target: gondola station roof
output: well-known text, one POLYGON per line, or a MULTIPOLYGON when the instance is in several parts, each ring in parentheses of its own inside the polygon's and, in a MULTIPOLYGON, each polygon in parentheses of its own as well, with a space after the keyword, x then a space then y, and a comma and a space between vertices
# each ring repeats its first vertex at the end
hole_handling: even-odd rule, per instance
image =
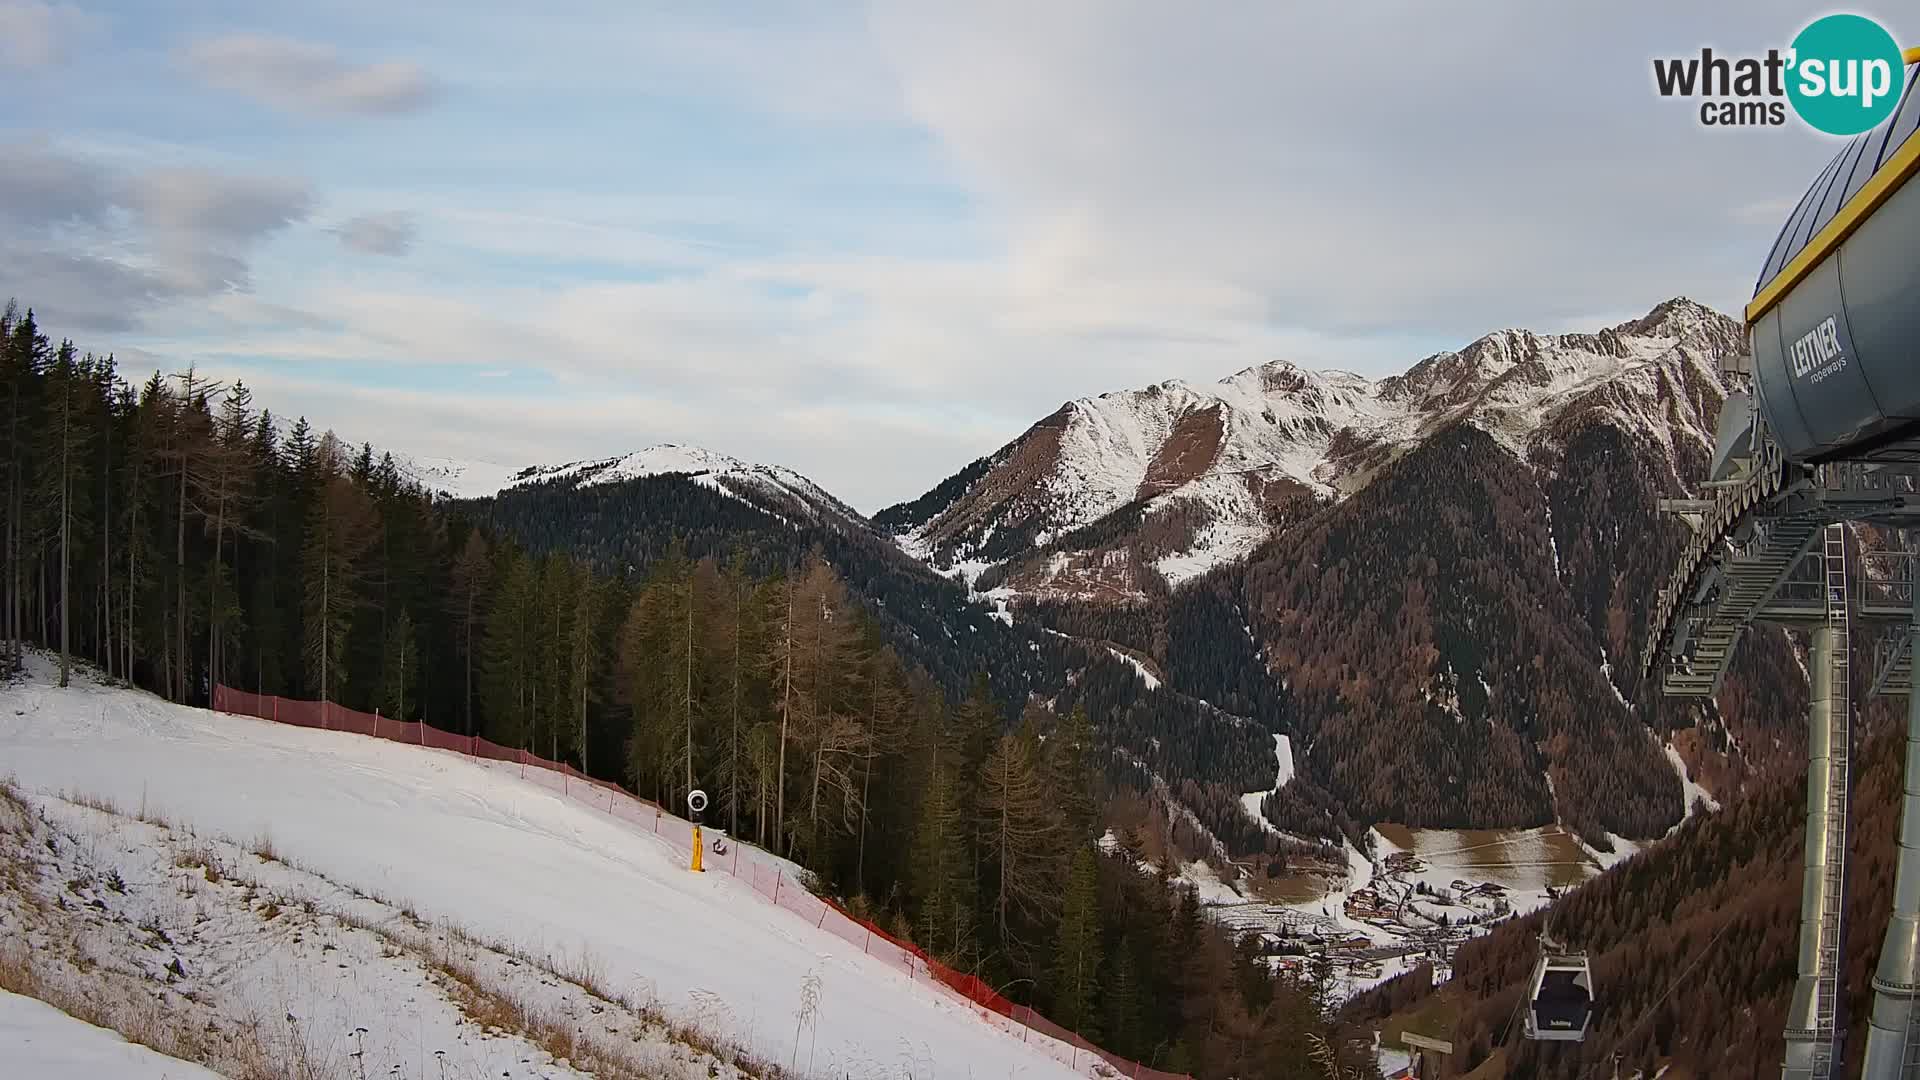
MULTIPOLYGON (((1901 103, 1885 124, 1851 139, 1814 181, 1784 225, 1771 250, 1745 315, 1752 335, 1756 391, 1772 433, 1790 457, 1813 461, 1886 455, 1906 459, 1920 455, 1920 262, 1920 184, 1908 183, 1920 166, 1920 78, 1910 71, 1901 103)), ((1910 65, 1920 61, 1920 48, 1904 57, 1910 65)))

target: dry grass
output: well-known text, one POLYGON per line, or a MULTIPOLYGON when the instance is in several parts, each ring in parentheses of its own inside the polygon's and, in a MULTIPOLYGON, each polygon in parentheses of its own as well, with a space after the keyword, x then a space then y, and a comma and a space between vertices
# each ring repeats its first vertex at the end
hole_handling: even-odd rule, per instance
MULTIPOLYGON (((656 1003, 610 989, 603 965, 590 954, 538 957, 507 943, 485 941, 453 923, 430 925, 408 904, 350 889, 364 903, 339 907, 275 895, 250 877, 245 859, 227 859, 212 842, 196 841, 175 853, 173 866, 198 872, 209 883, 242 886, 255 913, 267 922, 304 910, 306 917, 330 916, 341 925, 376 935, 385 957, 418 957, 457 1009, 485 1030, 514 1035, 584 1072, 611 1080, 637 1080, 659 1076, 664 1042, 702 1053, 746 1076, 774 1080, 788 1075, 779 1065, 753 1058, 716 1029, 707 1015, 689 1022, 670 1019, 656 1003), (501 958, 577 988, 588 1003, 578 1020, 570 1009, 550 1007, 487 972, 501 958), (622 1034, 584 1017, 611 1008, 625 1012, 639 1023, 622 1034)), ((21 911, 37 906, 38 959, 25 940, 0 942, 0 988, 37 998, 79 1019, 118 1032, 128 1040, 243 1080, 359 1080, 350 1060, 316 1045, 296 1022, 211 1023, 186 1003, 92 964, 55 908, 36 904, 39 876, 33 845, 62 843, 10 779, 0 778, 0 886, 21 911)), ((263 830, 250 841, 233 843, 262 861, 297 868, 263 830)), ((131 818, 108 798, 67 792, 60 798, 103 814, 131 818)), ((137 819, 182 837, 163 817, 148 809, 144 796, 137 819)))
POLYGON ((701 1021, 677 1021, 667 1016, 657 1003, 607 989, 601 963, 589 953, 557 961, 532 955, 508 943, 485 941, 453 923, 445 923, 444 936, 426 949, 431 968, 448 980, 450 995, 472 1019, 486 1026, 519 1033, 560 1059, 565 1059, 596 1075, 619 1079, 656 1076, 649 1065, 619 1045, 578 1033, 564 1017, 552 1016, 507 990, 490 984, 482 972, 458 953, 461 948, 469 954, 485 951, 509 957, 575 987, 590 998, 625 1011, 662 1032, 668 1040, 707 1055, 747 1075, 771 1080, 787 1075, 777 1064, 758 1059, 701 1021))
POLYGON ((8 805, 23 814, 29 813, 29 808, 18 790, 17 782, 12 775, 0 776, 0 801, 8 805))
POLYGON ((283 862, 269 833, 263 830, 254 839, 249 848, 252 854, 264 862, 271 863, 283 862))
MULTIPOLYGON (((54 853, 78 844, 31 810, 16 785, 0 783, 0 821, 17 817, 16 827, 0 829, 0 915, 10 915, 9 935, 0 941, 0 989, 32 997, 86 1023, 112 1030, 128 1041, 242 1080, 349 1080, 345 1069, 317 1070, 301 1066, 311 1056, 300 1038, 266 1039, 253 1024, 213 1023, 205 1011, 141 978, 97 964, 81 945, 79 926, 67 908, 41 899, 37 886, 45 876, 39 849, 54 853)), ((100 885, 119 893, 129 887, 112 867, 103 874, 86 874, 61 884, 66 888, 100 885)), ((181 855, 179 862, 207 868, 217 865, 209 848, 203 847, 181 855)), ((114 813, 108 800, 63 798, 103 813, 114 813)), ((145 932, 165 938, 156 925, 145 932)))
POLYGON ((145 993, 117 991, 103 985, 76 985, 75 980, 51 977, 41 972, 24 944, 16 944, 0 950, 0 989, 37 999, 81 1021, 117 1032, 126 1040, 179 1059, 232 1069, 238 1066, 256 1065, 255 1075, 263 1077, 278 1075, 256 1046, 213 1030, 145 993))
POLYGON ((103 796, 74 792, 62 794, 64 800, 75 805, 82 806, 110 816, 127 817, 112 800, 103 796))
POLYGON ((220 884, 226 880, 226 873, 216 852, 208 844, 201 844, 176 854, 174 861, 176 867, 182 869, 196 869, 201 871, 208 882, 212 884, 220 884))

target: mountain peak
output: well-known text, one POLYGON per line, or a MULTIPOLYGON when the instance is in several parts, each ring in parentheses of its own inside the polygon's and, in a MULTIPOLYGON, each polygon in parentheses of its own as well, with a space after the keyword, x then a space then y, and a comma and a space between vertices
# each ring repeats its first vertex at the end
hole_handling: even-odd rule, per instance
MULTIPOLYGON (((1674 363, 1712 372, 1714 360, 1742 349, 1738 323, 1688 298, 1676 296, 1630 322, 1588 333, 1545 333, 1522 328, 1496 329, 1453 351, 1434 353, 1398 375, 1373 381, 1350 372, 1318 371, 1282 357, 1247 367, 1209 385, 1176 380, 1074 400, 1007 445, 887 520, 912 551, 943 564, 1006 565, 997 580, 1015 592, 1115 595, 1137 593, 1132 562, 1150 563, 1171 584, 1244 555, 1271 533, 1274 524, 1352 495, 1393 461, 1432 436, 1467 423, 1485 432, 1521 461, 1580 403, 1588 416, 1597 408, 1670 450, 1678 422, 1656 404, 1674 363), (1607 385, 1620 392, 1604 399, 1589 396, 1607 385)), ((1700 437, 1688 420, 1686 437, 1700 437)))
POLYGON ((1647 315, 1611 328, 1615 333, 1632 336, 1653 336, 1681 338, 1703 329, 1715 334, 1738 333, 1740 324, 1733 319, 1688 297, 1678 296, 1655 305, 1647 315))

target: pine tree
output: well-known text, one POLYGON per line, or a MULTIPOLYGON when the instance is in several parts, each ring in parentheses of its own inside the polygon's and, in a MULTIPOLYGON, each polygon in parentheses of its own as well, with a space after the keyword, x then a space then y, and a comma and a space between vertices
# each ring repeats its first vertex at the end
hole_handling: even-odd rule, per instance
POLYGON ((1091 847, 1083 847, 1074 854, 1067 880, 1056 937, 1053 983, 1056 1022, 1083 1034, 1094 1022, 1093 1008, 1100 964, 1100 931, 1097 868, 1091 847))
POLYGON ((1002 948, 1017 948, 1014 919, 1035 920, 1053 911, 1059 902, 1059 820, 1025 742, 1011 734, 1002 736, 979 772, 977 841, 993 884, 992 913, 1002 948))
POLYGON ((189 600, 188 518, 210 514, 203 496, 215 484, 209 474, 209 450, 213 443, 213 423, 208 406, 208 397, 222 388, 216 383, 202 379, 192 365, 174 376, 180 387, 161 461, 170 462, 176 495, 173 510, 175 540, 171 632, 167 653, 173 674, 172 693, 174 701, 187 701, 194 668, 190 629, 192 610, 189 600))
POLYGON ((1093 735, 1083 701, 1058 722, 1047 744, 1046 772, 1050 794, 1060 813, 1063 839, 1069 845, 1082 844, 1092 839, 1097 823, 1094 801, 1095 760, 1093 735))
POLYGON ((458 622, 459 650, 463 665, 463 712, 466 730, 469 735, 475 734, 474 711, 474 674, 476 651, 476 632, 480 625, 481 610, 491 568, 486 542, 477 528, 470 531, 452 572, 449 605, 458 622))
POLYGON ((913 885, 921 913, 915 924, 917 936, 926 946, 960 967, 973 933, 972 924, 975 894, 975 877, 966 842, 966 828, 960 810, 951 751, 947 751, 945 762, 937 745, 923 787, 911 862, 913 885))
POLYGON ((1139 1031, 1144 1013, 1143 995, 1130 939, 1123 934, 1109 963, 1109 973, 1101 992, 1104 1006, 1104 1030, 1111 1049, 1128 1057, 1140 1054, 1139 1031))
POLYGON ((417 662, 415 639, 416 633, 409 609, 401 608, 389 635, 389 642, 383 679, 382 710, 393 719, 404 721, 408 718, 409 695, 415 679, 417 662))
POLYGON ((32 310, 20 316, 10 300, 0 324, 8 330, 0 346, 0 359, 4 359, 7 396, 7 502, 5 634, 9 642, 9 668, 19 668, 26 631, 27 604, 24 569, 29 507, 27 491, 32 450, 32 433, 39 429, 40 375, 51 356, 49 339, 40 332, 32 310))
POLYGON ((199 478, 201 486, 197 499, 214 542, 212 561, 208 574, 209 590, 207 658, 209 685, 216 684, 224 678, 224 633, 240 611, 223 556, 229 532, 235 540, 256 539, 261 535, 246 520, 257 501, 254 490, 255 473, 251 445, 250 391, 238 381, 226 392, 215 427, 202 452, 202 465, 190 474, 199 478))
POLYGON ((846 693, 854 684, 856 636, 843 582, 821 558, 813 558, 799 594, 800 650, 794 663, 799 674, 794 699, 801 724, 793 736, 810 759, 805 822, 795 824, 796 839, 803 837, 809 857, 824 862, 827 844, 835 835, 852 831, 856 823, 858 792, 854 767, 866 739, 846 693), (837 806, 839 811, 830 818, 827 813, 837 806))
POLYGON ((365 493, 347 478, 336 473, 339 457, 338 444, 329 436, 323 439, 319 451, 320 491, 309 520, 304 558, 306 651, 310 676, 324 702, 345 683, 345 646, 354 611, 364 602, 360 592, 364 579, 362 559, 377 537, 375 515, 365 493))
POLYGON ((486 616, 482 680, 484 687, 482 712, 489 737, 505 745, 526 747, 533 736, 533 708, 537 701, 533 677, 534 648, 532 635, 535 612, 533 569, 525 553, 516 548, 503 550, 493 573, 497 584, 486 616))
POLYGON ((70 584, 75 545, 90 524, 89 504, 77 496, 89 484, 90 464, 88 449, 93 437, 89 423, 88 377, 76 355, 73 343, 63 341, 46 371, 47 388, 45 421, 38 456, 40 476, 34 500, 44 515, 51 512, 51 520, 44 521, 42 542, 56 543, 59 549, 58 594, 59 686, 68 686, 72 631, 74 620, 70 584))
POLYGON ((572 615, 572 638, 569 652, 574 691, 577 698, 577 730, 576 735, 580 767, 583 772, 588 771, 588 708, 593 672, 598 668, 596 626, 600 601, 598 584, 585 566, 578 568, 572 615))
POLYGON ((868 682, 864 729, 865 743, 861 756, 860 826, 856 855, 855 884, 862 891, 867 890, 866 853, 868 829, 872 816, 872 781, 875 764, 887 748, 897 743, 907 732, 906 691, 899 681, 900 663, 897 655, 889 645, 872 651, 865 664, 868 682))

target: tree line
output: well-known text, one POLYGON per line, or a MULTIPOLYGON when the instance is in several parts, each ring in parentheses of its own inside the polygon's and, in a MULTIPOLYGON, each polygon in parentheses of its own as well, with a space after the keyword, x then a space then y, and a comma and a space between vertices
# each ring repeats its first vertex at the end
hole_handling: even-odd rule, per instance
POLYGON ((394 458, 256 408, 244 384, 214 382, 192 368, 129 383, 112 359, 53 344, 32 314, 9 304, 0 320, 5 436, 4 615, 7 665, 18 670, 28 641, 57 652, 63 686, 74 659, 181 703, 206 703, 217 683, 417 720, 553 757, 673 806, 696 785, 712 795, 711 822, 795 859, 815 874, 817 887, 1058 1021, 1119 1051, 1206 1076, 1305 1076, 1298 1039, 1333 1033, 1328 1002, 1225 938, 1166 880, 1098 847, 1112 729, 1129 721, 1104 715, 1095 687, 1048 707, 1032 695, 1014 712, 982 673, 957 693, 893 648, 882 620, 820 548, 773 567, 747 550, 693 555, 681 541, 644 564, 607 569, 560 549, 536 552, 412 479, 394 458))

